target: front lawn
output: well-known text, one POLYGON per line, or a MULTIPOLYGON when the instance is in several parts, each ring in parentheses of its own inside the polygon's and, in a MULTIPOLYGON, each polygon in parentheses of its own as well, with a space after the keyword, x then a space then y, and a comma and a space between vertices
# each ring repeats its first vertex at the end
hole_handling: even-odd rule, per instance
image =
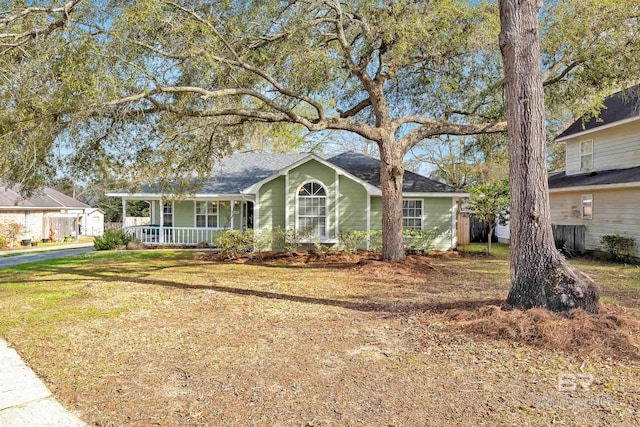
MULTIPOLYGON (((553 349, 539 341, 482 332, 464 313, 491 312, 506 296, 509 281, 508 260, 500 256, 448 253, 394 263, 355 259, 327 265, 302 258, 295 262, 275 261, 265 264, 208 261, 202 254, 191 252, 149 251, 92 253, 79 257, 24 265, 0 271, 0 336, 10 342, 47 384, 64 405, 92 425, 177 425, 515 425, 584 424, 637 425, 640 418, 639 360, 633 352, 616 352, 607 341, 585 353, 572 348, 553 349), (588 388, 558 390, 558 375, 576 379, 578 373, 593 375, 588 388)), ((613 317, 611 336, 628 326, 630 343, 638 343, 633 323, 639 318, 640 269, 580 260, 576 262, 601 284, 604 303, 613 304, 601 318, 613 317)))

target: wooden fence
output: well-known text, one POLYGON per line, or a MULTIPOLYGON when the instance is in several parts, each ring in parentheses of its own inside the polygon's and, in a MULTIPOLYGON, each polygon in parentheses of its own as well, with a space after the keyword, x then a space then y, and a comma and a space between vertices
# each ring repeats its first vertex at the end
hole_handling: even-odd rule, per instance
MULTIPOLYGON (((466 245, 472 242, 486 242, 489 229, 487 225, 480 221, 468 212, 462 211, 458 211, 456 226, 457 245, 466 245)), ((495 241, 495 229, 492 237, 492 241, 495 241)))
POLYGON ((584 254, 586 251, 586 226, 582 225, 560 225, 552 224, 554 239, 556 242, 560 240, 564 241, 565 248, 584 254))
POLYGON ((57 241, 61 241, 67 236, 72 236, 76 237, 79 225, 76 217, 60 216, 47 216, 44 218, 45 222, 45 230, 47 230, 47 237, 51 237, 51 230, 54 230, 54 239, 57 241))

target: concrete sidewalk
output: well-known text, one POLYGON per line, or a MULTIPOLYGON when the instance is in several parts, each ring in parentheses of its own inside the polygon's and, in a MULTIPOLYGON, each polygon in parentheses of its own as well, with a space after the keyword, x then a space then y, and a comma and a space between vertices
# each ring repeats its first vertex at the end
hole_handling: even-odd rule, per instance
POLYGON ((0 251, 0 257, 6 255, 10 255, 17 256, 16 254, 24 255, 25 254, 30 254, 40 252, 47 252, 52 251, 74 249, 90 247, 94 246, 94 242, 88 242, 84 243, 73 243, 69 244, 52 246, 42 247, 33 247, 22 249, 17 249, 0 251))
POLYGON ((8 346, 4 340, 0 340, 0 426, 7 427, 66 427, 87 426, 81 420, 67 411, 52 395, 46 386, 22 360, 16 351, 8 346))
POLYGON ((32 250, 14 256, 4 257, 0 257, 0 269, 26 263, 68 257, 94 251, 93 244, 81 244, 82 246, 79 245, 74 248, 65 247, 54 250, 49 249, 40 251, 32 250))

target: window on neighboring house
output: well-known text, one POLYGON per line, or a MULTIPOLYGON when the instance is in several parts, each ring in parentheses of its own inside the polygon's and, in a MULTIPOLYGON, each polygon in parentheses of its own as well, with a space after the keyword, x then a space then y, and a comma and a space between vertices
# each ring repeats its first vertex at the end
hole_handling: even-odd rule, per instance
POLYGON ((322 185, 316 182, 309 182, 300 187, 298 191, 298 229, 305 230, 310 228, 315 236, 326 237, 327 204, 326 191, 322 185))
POLYGON ((582 209, 581 207, 582 218, 588 219, 592 219, 593 211, 593 197, 590 193, 589 195, 582 195, 582 209))
POLYGON ((593 143, 592 139, 587 141, 580 142, 580 160, 581 164, 580 169, 583 170, 591 170, 593 167, 593 143))
POLYGON ((196 201, 195 210, 195 219, 196 227, 209 228, 218 228, 218 214, 219 210, 217 201, 196 201))
POLYGON ((422 200, 403 200, 403 228, 418 229, 422 229, 422 200))
POLYGON ((165 202, 163 205, 163 226, 167 227, 171 227, 173 224, 173 203, 171 202, 165 202))

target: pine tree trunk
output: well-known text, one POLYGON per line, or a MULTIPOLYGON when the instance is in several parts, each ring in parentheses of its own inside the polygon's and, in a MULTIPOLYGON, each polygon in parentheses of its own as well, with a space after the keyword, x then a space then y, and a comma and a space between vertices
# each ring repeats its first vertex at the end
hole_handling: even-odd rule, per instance
POLYGON ((380 154, 380 176, 383 200, 382 227, 382 259, 386 261, 393 260, 400 260, 405 259, 405 253, 403 243, 403 214, 402 187, 404 171, 402 163, 402 153, 394 152, 393 145, 393 141, 389 141, 384 144, 379 144, 380 154))
POLYGON ((551 227, 545 150, 545 118, 537 15, 541 5, 540 0, 499 0, 501 24, 500 45, 503 57, 505 78, 505 95, 508 125, 511 201, 511 287, 507 300, 507 304, 524 309, 535 307, 546 308, 553 311, 564 311, 580 307, 591 313, 598 312, 598 288, 587 275, 568 265, 563 256, 556 250, 551 227))

